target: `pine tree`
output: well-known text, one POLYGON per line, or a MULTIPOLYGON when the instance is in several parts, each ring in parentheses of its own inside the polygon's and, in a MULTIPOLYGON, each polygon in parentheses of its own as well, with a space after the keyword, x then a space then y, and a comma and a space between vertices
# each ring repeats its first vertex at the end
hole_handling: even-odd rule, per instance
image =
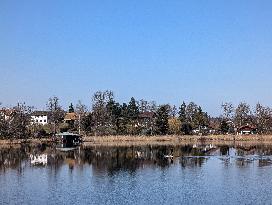
POLYGON ((223 120, 220 125, 220 131, 224 134, 228 133, 229 129, 229 126, 227 122, 225 121, 227 120, 223 120))
POLYGON ((121 107, 121 115, 119 120, 118 121, 118 134, 124 134, 122 135, 128 134, 128 130, 127 128, 129 123, 128 114, 128 105, 126 103, 122 103, 124 104, 121 107))
POLYGON ((71 113, 75 112, 74 111, 74 108, 72 102, 69 107, 69 108, 68 112, 71 113))
POLYGON ((167 105, 164 105, 160 106, 156 113, 156 133, 161 135, 165 135, 168 134, 169 126, 168 122, 169 114, 169 110, 167 105))
POLYGON ((186 106, 185 102, 183 102, 179 109, 179 114, 178 112, 179 116, 179 120, 182 122, 180 123, 185 123, 186 121, 186 106))
POLYGON ((109 134, 116 134, 120 132, 120 121, 122 110, 122 108, 119 103, 115 102, 114 99, 110 99, 106 106, 108 117, 108 128, 109 126, 112 130, 112 133, 109 134))
POLYGON ((127 112, 128 112, 128 116, 130 120, 137 120, 139 115, 139 107, 137 105, 136 100, 132 97, 128 105, 127 112))

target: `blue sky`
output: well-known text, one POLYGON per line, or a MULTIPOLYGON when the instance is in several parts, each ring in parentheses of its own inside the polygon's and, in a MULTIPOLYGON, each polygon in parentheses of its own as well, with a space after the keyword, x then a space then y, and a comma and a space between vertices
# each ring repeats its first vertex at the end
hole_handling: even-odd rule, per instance
POLYGON ((265 105, 272 106, 272 38, 272 1, 268 0, 231 0, 227 1, 215 0, 190 0, 186 1, 176 0, 134 0, 114 1, 92 0, 84 1, 48 0, 44 1, 8 0, 0 0, 0 102, 8 106, 23 101, 38 108, 43 109, 49 97, 55 95, 59 97, 64 108, 71 102, 76 103, 79 99, 89 106, 92 93, 98 90, 110 89, 114 91, 118 101, 128 101, 132 95, 139 99, 154 100, 160 103, 169 103, 178 105, 183 101, 194 101, 199 104, 207 111, 213 115, 218 115, 220 111, 220 103, 230 101, 236 104, 241 101, 246 101, 252 105, 259 101, 265 105))

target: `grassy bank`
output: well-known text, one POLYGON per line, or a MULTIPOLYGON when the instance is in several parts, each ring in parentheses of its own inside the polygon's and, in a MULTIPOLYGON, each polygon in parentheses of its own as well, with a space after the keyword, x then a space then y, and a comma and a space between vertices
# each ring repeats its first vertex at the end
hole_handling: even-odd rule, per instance
POLYGON ((53 142, 53 140, 49 138, 44 138, 38 139, 34 138, 36 139, 22 139, 6 140, 0 140, 0 145, 18 144, 27 143, 35 144, 44 143, 48 143, 53 142))
POLYGON ((209 141, 228 142, 237 141, 237 142, 241 141, 242 142, 246 141, 259 142, 271 142, 272 144, 272 135, 250 135, 246 136, 246 135, 241 136, 233 135, 220 135, 198 136, 194 135, 184 136, 180 136, 172 135, 174 136, 167 135, 165 136, 88 136, 83 138, 83 142, 90 144, 96 144, 119 143, 119 144, 126 143, 149 144, 159 143, 162 144, 178 144, 189 143, 209 141))
MULTIPOLYGON (((192 135, 186 136, 168 135, 163 136, 89 136, 83 137, 83 142, 87 144, 128 144, 126 143, 143 145, 146 144, 177 144, 201 142, 207 141, 228 142, 236 141, 237 142, 272 142, 272 135, 238 135, 240 136, 234 135, 218 135, 200 136, 192 135)), ((12 144, 31 143, 35 144, 36 143, 48 143, 52 142, 52 138, 43 138, 39 139, 30 139, 24 140, 26 139, 6 140, 0 140, 0 144, 12 144)))

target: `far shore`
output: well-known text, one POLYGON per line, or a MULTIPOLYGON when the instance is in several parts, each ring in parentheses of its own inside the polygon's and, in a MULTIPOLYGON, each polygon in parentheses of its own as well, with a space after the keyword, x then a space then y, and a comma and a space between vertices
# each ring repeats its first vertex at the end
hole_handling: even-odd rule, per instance
MULTIPOLYGON (((207 136, 185 135, 167 135, 163 136, 87 136, 83 137, 83 144, 86 145, 151 145, 155 144, 160 145, 176 145, 189 143, 210 142, 224 143, 225 142, 241 142, 264 143, 272 143, 272 135, 211 135, 207 136)), ((35 144, 44 143, 49 143, 53 142, 53 138, 42 138, 40 139, 35 138, 31 139, 27 139, 5 140, 0 140, 0 145, 20 144, 27 143, 35 144)))

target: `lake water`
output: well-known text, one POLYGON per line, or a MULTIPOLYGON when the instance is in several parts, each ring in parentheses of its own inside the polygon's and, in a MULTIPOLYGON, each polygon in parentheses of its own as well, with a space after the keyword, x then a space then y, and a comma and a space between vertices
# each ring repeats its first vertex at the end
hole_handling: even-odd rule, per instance
POLYGON ((178 146, 84 146, 68 151, 59 150, 53 145, 24 145, 13 147, 0 147, 0 204, 136 204, 272 204, 272 145, 237 144, 228 145, 206 144, 194 144, 178 146))

